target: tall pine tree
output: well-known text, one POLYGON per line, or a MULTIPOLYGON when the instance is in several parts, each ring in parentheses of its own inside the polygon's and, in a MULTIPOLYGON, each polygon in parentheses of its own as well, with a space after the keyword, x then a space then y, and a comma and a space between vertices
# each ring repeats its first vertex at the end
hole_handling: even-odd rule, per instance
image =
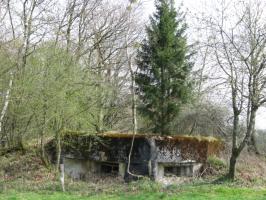
POLYGON ((172 0, 158 0, 156 4, 156 11, 153 17, 150 18, 151 22, 150 26, 146 27, 147 39, 143 41, 137 57, 137 62, 139 69, 136 75, 136 80, 138 93, 142 102, 141 106, 139 108, 140 112, 151 120, 154 125, 154 133, 166 135, 171 133, 171 124, 178 115, 179 114, 180 106, 186 102, 190 91, 190 87, 188 83, 188 76, 191 69, 192 65, 189 61, 188 47, 185 34, 186 26, 183 13, 175 10, 172 0))

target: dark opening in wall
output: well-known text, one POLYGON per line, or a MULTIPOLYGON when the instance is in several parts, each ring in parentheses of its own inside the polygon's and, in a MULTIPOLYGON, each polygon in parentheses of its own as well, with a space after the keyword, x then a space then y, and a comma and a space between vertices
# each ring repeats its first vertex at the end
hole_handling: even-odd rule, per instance
POLYGON ((117 163, 110 163, 105 162, 101 163, 101 173, 108 174, 112 174, 117 175, 119 171, 119 164, 117 163))
POLYGON ((176 176, 180 177, 182 176, 186 176, 190 177, 193 176, 193 164, 189 165, 185 165, 175 166, 165 166, 164 169, 164 176, 176 176))
POLYGON ((164 168, 164 176, 181 176, 181 166, 167 166, 165 167, 164 168))

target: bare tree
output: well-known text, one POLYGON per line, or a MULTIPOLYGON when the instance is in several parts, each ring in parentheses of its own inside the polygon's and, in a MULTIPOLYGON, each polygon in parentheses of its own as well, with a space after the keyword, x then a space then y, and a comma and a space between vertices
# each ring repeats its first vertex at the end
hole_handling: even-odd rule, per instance
POLYGON ((258 108, 266 102, 265 94, 266 74, 266 59, 265 55, 266 51, 266 24, 264 20, 265 12, 263 3, 257 0, 255 4, 238 1, 229 2, 222 1, 219 8, 216 9, 217 15, 203 20, 207 23, 210 35, 209 40, 209 46, 212 50, 211 57, 216 64, 221 69, 217 76, 228 81, 222 86, 230 91, 231 106, 233 113, 232 148, 228 177, 233 180, 235 176, 235 168, 237 159, 242 151, 252 140, 255 127, 255 119, 258 108), (240 138, 240 124, 246 124, 246 129, 240 138))

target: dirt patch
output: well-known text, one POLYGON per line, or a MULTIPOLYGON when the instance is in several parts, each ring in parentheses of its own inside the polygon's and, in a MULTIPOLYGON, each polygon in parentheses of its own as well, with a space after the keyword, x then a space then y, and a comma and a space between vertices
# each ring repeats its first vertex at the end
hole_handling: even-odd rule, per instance
POLYGON ((258 155, 254 153, 249 153, 251 152, 244 151, 243 154, 241 154, 237 164, 237 176, 245 181, 252 182, 252 183, 261 182, 265 182, 266 184, 266 157, 262 155, 258 155))

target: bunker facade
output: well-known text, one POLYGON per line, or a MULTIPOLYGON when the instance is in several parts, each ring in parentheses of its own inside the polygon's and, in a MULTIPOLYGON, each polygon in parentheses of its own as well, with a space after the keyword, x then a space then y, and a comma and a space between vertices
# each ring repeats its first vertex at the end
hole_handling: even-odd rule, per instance
POLYGON ((195 175, 200 171, 201 167, 207 160, 208 156, 218 153, 221 145, 220 141, 212 137, 171 136, 162 136, 138 134, 135 137, 130 161, 129 174, 127 168, 129 161, 129 155, 132 143, 133 134, 111 133, 96 135, 83 135, 67 134, 63 137, 62 148, 62 157, 65 168, 65 172, 73 178, 78 179, 82 179, 91 174, 110 174, 119 176, 128 181, 134 178, 131 174, 151 177, 152 179, 157 180, 166 176, 183 176, 190 177, 195 175))

